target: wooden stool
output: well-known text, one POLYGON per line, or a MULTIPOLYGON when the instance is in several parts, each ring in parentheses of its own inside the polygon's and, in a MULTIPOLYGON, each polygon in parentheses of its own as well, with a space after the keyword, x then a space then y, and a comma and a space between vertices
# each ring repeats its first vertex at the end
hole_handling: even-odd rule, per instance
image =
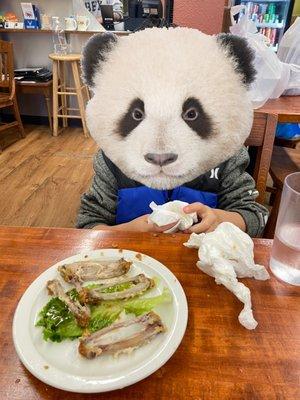
POLYGON ((264 237, 273 238, 274 236, 276 224, 280 203, 283 187, 284 181, 287 175, 296 172, 300 171, 300 148, 296 148, 296 149, 274 146, 272 158, 270 168, 270 174, 272 178, 274 184, 275 190, 275 197, 274 202, 267 225, 265 230, 264 237))
POLYGON ((85 104, 89 98, 89 93, 87 87, 81 82, 79 64, 81 58, 81 54, 70 54, 64 55, 54 54, 50 54, 49 57, 53 62, 53 136, 58 136, 58 118, 63 118, 63 128, 68 126, 67 119, 70 118, 76 118, 81 119, 83 127, 84 136, 89 137, 89 133, 87 128, 85 114, 85 104), (66 64, 70 64, 75 87, 68 87, 66 81, 66 64), (77 96, 77 99, 79 108, 72 108, 68 107, 67 96, 77 96), (69 114, 69 111, 79 111, 79 115, 69 114), (59 106, 59 96, 61 101, 59 106))

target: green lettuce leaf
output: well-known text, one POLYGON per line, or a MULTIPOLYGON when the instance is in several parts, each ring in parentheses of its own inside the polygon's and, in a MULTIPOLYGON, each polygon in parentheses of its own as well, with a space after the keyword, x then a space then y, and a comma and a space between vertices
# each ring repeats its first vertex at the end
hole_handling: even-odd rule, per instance
MULTIPOLYGON (((147 298, 143 297, 126 300, 108 301, 102 301, 100 305, 91 306, 91 318, 87 329, 92 333, 110 325, 115 322, 123 311, 127 313, 132 313, 138 316, 150 311, 154 308, 161 304, 172 302, 172 295, 168 289, 164 289, 162 294, 154 297, 147 298)), ((75 318, 63 301, 56 297, 49 300, 49 301, 39 313, 39 318, 35 326, 43 327, 43 336, 44 340, 50 340, 54 342, 60 342, 66 339, 74 339, 80 337, 83 333, 83 329, 77 323, 75 318)), ((78 294, 74 288, 67 294, 72 298, 77 298, 78 294)))
POLYGON ((90 289, 98 289, 103 293, 110 293, 119 292, 125 290, 129 288, 133 285, 131 282, 123 282, 125 283, 116 284, 109 287, 105 288, 101 290, 101 286, 104 286, 100 284, 92 284, 85 286, 85 288, 90 289))
POLYGON ((67 294, 70 298, 72 301, 76 301, 79 300, 79 295, 78 291, 74 288, 70 290, 67 293, 67 294))
POLYGON ((172 296, 169 290, 170 289, 165 288, 162 294, 154 297, 144 298, 140 297, 134 298, 133 299, 124 301, 124 309, 126 313, 132 313, 138 316, 145 313, 150 311, 154 308, 161 304, 166 303, 171 303, 172 301, 172 296))
POLYGON ((110 325, 118 318, 123 309, 122 305, 118 304, 118 302, 108 301, 104 301, 99 305, 91 307, 91 317, 88 329, 92 332, 94 332, 110 325))
POLYGON ((138 316, 150 311, 157 306, 164 303, 170 303, 172 300, 172 295, 168 289, 164 289, 162 294, 154 297, 146 298, 136 298, 128 300, 110 301, 104 301, 99 305, 93 306, 91 309, 91 319, 89 325, 89 329, 92 333, 96 331, 110 325, 120 316, 121 312, 125 311, 127 314, 131 313, 138 316))
POLYGON ((50 300, 39 313, 39 318, 35 326, 43 327, 43 337, 45 341, 50 340, 56 342, 60 342, 65 339, 73 339, 77 338, 81 336, 83 332, 82 328, 79 327, 74 316, 69 310, 65 303, 56 297, 50 300))

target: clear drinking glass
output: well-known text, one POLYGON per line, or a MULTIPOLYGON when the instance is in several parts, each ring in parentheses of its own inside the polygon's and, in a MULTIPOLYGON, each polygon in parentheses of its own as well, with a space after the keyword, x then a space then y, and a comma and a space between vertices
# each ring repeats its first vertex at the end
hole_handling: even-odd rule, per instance
POLYGON ((61 21, 60 21, 59 17, 52 16, 52 25, 53 35, 52 33, 54 48, 54 53, 57 54, 64 55, 68 54, 69 47, 66 38, 65 33, 61 25, 61 21))
POLYGON ((54 44, 54 53, 56 54, 63 55, 67 55, 69 52, 69 48, 68 44, 54 44))
POLYGON ((284 281, 294 285, 300 285, 300 171, 287 176, 285 180, 281 200, 279 212, 276 227, 270 262, 270 267, 273 273, 279 278, 284 281))

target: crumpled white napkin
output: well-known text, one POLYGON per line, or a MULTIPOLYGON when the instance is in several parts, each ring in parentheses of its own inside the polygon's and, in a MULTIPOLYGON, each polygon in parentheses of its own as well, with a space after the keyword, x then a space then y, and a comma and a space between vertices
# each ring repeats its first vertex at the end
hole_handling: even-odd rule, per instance
POLYGON ((197 263, 198 268, 209 275, 215 278, 216 284, 222 284, 236 296, 245 305, 238 318, 240 323, 247 329, 256 329, 257 323, 253 316, 250 290, 236 278, 253 277, 258 280, 265 280, 270 278, 269 274, 263 265, 254 264, 253 241, 249 236, 234 225, 228 222, 224 222, 217 227, 214 232, 198 234, 192 233, 188 241, 185 246, 191 248, 198 248, 199 261, 197 263))
POLYGON ((172 233, 189 229, 192 225, 198 221, 196 213, 188 214, 184 213, 183 208, 189 204, 180 200, 175 200, 158 206, 155 202, 151 202, 149 206, 153 211, 149 216, 148 221, 154 223, 160 227, 166 225, 177 222, 175 226, 164 232, 167 233, 172 233))

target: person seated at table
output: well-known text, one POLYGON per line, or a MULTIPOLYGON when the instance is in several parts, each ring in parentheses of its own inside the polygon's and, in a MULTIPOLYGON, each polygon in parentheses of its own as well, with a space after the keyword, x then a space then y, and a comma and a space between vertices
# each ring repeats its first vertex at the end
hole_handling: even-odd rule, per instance
POLYGON ((87 118, 91 134, 102 147, 94 161, 95 174, 89 191, 82 196, 77 224, 77 228, 157 232, 165 231, 172 226, 159 227, 147 222, 151 200, 160 205, 172 200, 181 200, 190 204, 183 210, 187 213, 197 212, 199 221, 188 232, 211 232, 223 221, 231 222, 253 237, 262 234, 268 215, 267 209, 254 201, 258 195, 253 178, 245 171, 249 161, 249 155, 243 144, 250 133, 253 117, 252 107, 246 93, 248 85, 253 81, 255 73, 252 63, 252 53, 245 40, 231 35, 207 36, 193 29, 179 28, 164 29, 152 28, 119 39, 113 34, 97 35, 90 39, 85 48, 83 56, 83 77, 95 94, 87 106, 87 118), (116 79, 121 70, 123 78, 116 79))

